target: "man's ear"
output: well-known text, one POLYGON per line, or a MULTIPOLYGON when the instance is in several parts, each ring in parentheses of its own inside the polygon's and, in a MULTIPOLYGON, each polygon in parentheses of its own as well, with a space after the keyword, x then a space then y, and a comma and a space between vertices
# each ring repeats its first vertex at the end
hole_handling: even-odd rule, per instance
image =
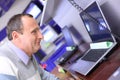
POLYGON ((15 31, 13 31, 12 34, 13 40, 15 40, 19 38, 19 33, 15 31))

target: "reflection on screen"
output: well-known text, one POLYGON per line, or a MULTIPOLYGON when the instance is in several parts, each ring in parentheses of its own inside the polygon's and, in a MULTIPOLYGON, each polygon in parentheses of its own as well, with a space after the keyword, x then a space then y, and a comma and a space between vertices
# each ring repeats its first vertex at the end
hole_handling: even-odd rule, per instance
POLYGON ((47 25, 46 28, 42 31, 43 37, 44 35, 44 40, 47 42, 52 42, 57 39, 58 35, 51 27, 52 26, 47 25))
POLYGON ((96 2, 95 2, 89 6, 82 12, 80 14, 81 17, 88 32, 90 36, 92 41, 94 42, 101 41, 112 40, 111 34, 108 28, 107 22, 106 24, 103 14, 102 16, 102 12, 98 6, 96 2))
POLYGON ((54 38, 54 34, 51 30, 47 29, 43 32, 44 38, 44 40, 48 42, 52 39, 53 36, 54 38))

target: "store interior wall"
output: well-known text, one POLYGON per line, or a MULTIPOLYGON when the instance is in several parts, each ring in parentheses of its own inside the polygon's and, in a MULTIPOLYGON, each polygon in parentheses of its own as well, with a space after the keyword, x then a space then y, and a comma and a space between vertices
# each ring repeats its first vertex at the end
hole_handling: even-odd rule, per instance
MULTIPOLYGON (((58 23, 61 28, 63 28, 65 25, 70 26, 71 26, 71 25, 75 27, 81 35, 85 35, 83 37, 87 42, 91 42, 91 41, 88 34, 87 33, 84 26, 82 21, 79 15, 79 13, 76 8, 73 7, 68 1, 69 0, 47 0, 48 2, 48 6, 46 11, 45 13, 47 14, 44 14, 44 18, 47 18, 44 20, 48 20, 52 18, 58 23)), ((115 33, 116 28, 117 29, 116 34, 119 35, 120 30, 119 26, 120 14, 120 9, 119 11, 120 4, 119 6, 120 1, 118 0, 112 1, 114 0, 95 0, 100 4, 104 14, 108 22, 108 23, 115 33)), ((22 13, 23 11, 27 6, 31 0, 24 0, 26 1, 20 0, 16 0, 14 4, 12 6, 9 11, 5 13, 5 15, 0 18, 0 30, 2 30, 6 25, 8 21, 11 16, 18 13, 22 13)), ((84 9, 93 1, 96 1, 94 0, 76 0, 74 1, 78 4, 84 9)), ((41 19, 41 22, 42 24, 46 22, 47 21, 43 21, 43 23, 41 19)))

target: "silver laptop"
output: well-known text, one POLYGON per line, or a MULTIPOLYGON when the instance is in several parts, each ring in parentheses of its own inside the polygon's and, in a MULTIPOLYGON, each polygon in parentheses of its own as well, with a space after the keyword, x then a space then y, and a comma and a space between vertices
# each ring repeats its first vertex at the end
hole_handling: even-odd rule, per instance
POLYGON ((94 67, 99 63, 106 57, 109 52, 110 54, 110 52, 117 43, 112 34, 108 24, 107 23, 101 10, 97 2, 95 1, 93 2, 89 5, 88 5, 86 9, 80 13, 80 16, 82 19, 86 29, 87 30, 90 37, 92 41, 93 42, 88 45, 90 45, 90 49, 86 51, 82 57, 76 61, 77 62, 73 64, 69 69, 77 72, 83 75, 87 75, 92 70, 93 70, 94 67))
POLYGON ((119 80, 120 78, 120 67, 107 79, 110 80, 119 80))

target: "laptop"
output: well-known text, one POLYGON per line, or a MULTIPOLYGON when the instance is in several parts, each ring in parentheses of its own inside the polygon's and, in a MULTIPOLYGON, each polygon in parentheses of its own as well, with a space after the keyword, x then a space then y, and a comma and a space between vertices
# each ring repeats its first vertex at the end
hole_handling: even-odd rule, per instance
POLYGON ((107 79, 110 80, 119 80, 120 78, 120 67, 107 79))
POLYGON ((85 52, 83 56, 76 61, 77 62, 73 64, 69 69, 79 73, 83 75, 86 75, 92 71, 95 66, 99 63, 104 60, 108 53, 110 53, 110 51, 114 48, 117 43, 112 33, 111 32, 111 31, 108 24, 107 23, 107 22, 100 8, 100 7, 96 1, 93 2, 86 7, 85 10, 80 13, 80 16, 90 37, 92 42, 88 45, 90 45, 90 48, 85 52))

